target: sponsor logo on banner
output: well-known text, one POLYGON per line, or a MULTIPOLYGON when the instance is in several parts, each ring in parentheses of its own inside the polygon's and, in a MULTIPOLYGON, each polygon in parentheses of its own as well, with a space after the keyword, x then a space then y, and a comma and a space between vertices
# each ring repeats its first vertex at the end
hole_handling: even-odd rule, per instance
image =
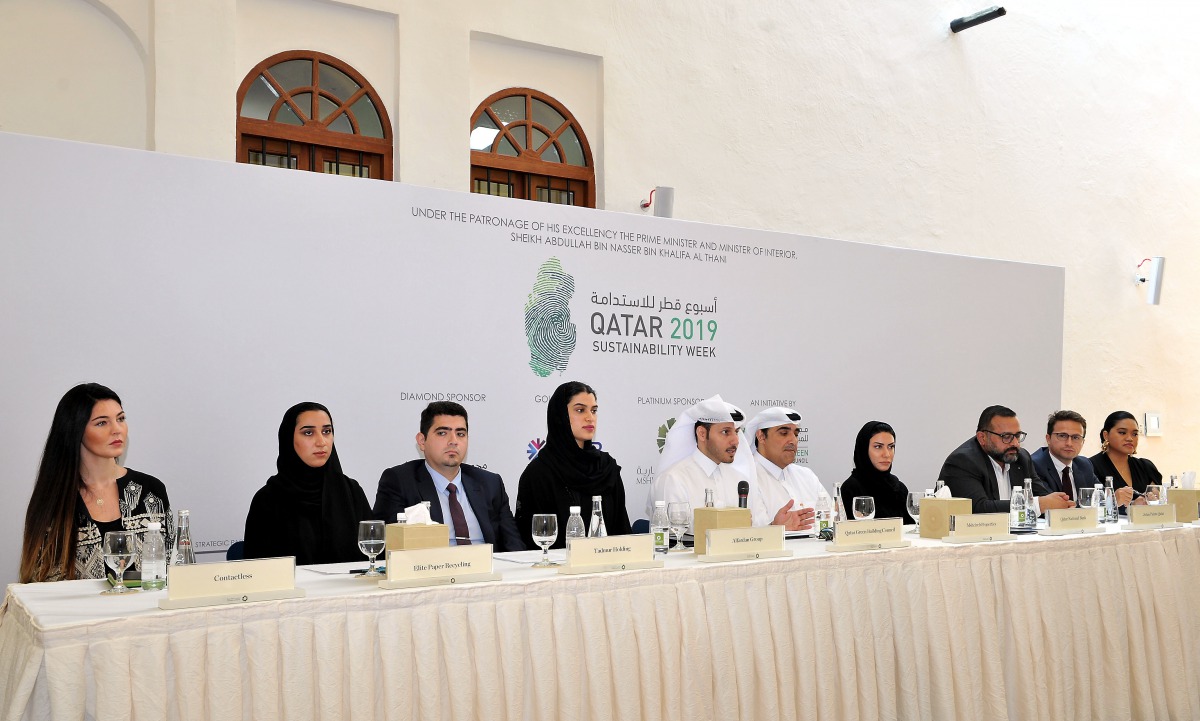
POLYGON ((673 417, 668 419, 665 423, 659 426, 657 434, 657 444, 658 452, 661 454, 665 445, 666 436, 677 420, 673 417))
POLYGON ((553 372, 563 373, 576 346, 576 328, 571 318, 569 303, 575 288, 573 277, 564 271, 559 260, 554 256, 540 266, 535 281, 524 308, 526 338, 530 356, 529 367, 538 377, 547 377, 553 372))
POLYGON ((591 292, 590 301, 595 308, 588 319, 591 333, 605 340, 592 340, 592 352, 673 357, 717 358, 715 340, 720 326, 716 317, 718 298, 714 296, 710 302, 648 293, 640 296, 603 290, 591 292))
MULTIPOLYGON (((536 438, 527 443, 526 453, 529 460, 533 460, 545 445, 546 441, 540 438, 536 438)), ((603 445, 600 441, 593 440, 592 445, 597 451, 603 451, 603 445)))
POLYGON ((652 484, 654 477, 654 466, 652 465, 645 467, 638 465, 636 471, 636 483, 640 485, 648 485, 652 484))

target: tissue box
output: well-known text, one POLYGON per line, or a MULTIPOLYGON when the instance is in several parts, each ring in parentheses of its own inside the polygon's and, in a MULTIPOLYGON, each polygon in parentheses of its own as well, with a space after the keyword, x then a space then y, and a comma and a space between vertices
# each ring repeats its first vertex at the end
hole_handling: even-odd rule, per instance
POLYGON ((711 508, 703 507, 694 509, 693 523, 694 549, 697 555, 704 554, 706 546, 706 530, 714 528, 748 528, 752 526, 751 513, 749 509, 733 508, 711 508))
POLYGON ((930 538, 940 540, 948 536, 950 532, 950 516, 955 515, 963 515, 972 513, 972 500, 964 498, 935 498, 927 497, 921 499, 919 520, 920 536, 924 538, 930 538))
POLYGON ((386 550, 404 550, 449 547, 449 528, 444 524, 424 525, 392 523, 385 527, 386 550))
POLYGON ((1176 522, 1189 523, 1198 520, 1198 504, 1200 504, 1200 490, 1193 490, 1174 488, 1166 490, 1167 502, 1176 508, 1176 522))

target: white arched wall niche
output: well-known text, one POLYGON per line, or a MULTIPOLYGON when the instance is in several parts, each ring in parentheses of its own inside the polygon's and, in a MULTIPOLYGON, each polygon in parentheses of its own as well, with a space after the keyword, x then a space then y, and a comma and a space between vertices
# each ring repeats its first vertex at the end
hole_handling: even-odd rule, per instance
POLYGON ((149 77, 144 46, 138 36, 148 28, 148 2, 93 3, 82 0, 7 0, 0 4, 0 65, 10 70, 0 75, 0 130, 136 148, 153 148, 150 133, 149 77))

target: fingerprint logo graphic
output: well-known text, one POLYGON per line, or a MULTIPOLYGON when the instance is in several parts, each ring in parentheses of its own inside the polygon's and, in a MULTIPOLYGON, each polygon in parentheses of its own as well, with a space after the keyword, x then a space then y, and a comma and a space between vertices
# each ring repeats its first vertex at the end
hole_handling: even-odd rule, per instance
POLYGON ((545 377, 556 371, 561 374, 565 369, 576 344, 576 327, 571 321, 569 303, 574 291, 574 281, 572 276, 564 272, 558 259, 553 256, 540 266, 533 287, 525 305, 525 328, 530 355, 529 366, 538 377, 545 377))

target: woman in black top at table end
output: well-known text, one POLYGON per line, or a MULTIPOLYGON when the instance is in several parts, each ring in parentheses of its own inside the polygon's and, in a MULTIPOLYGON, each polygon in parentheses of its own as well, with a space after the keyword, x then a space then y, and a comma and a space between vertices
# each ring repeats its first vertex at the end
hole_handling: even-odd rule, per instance
POLYGON ((1107 416, 1101 431, 1101 452, 1091 457, 1097 479, 1103 482, 1106 477, 1112 476, 1118 504, 1124 514, 1124 506, 1146 504, 1145 498, 1139 497, 1135 500, 1133 495, 1145 493, 1147 485, 1162 485, 1162 474, 1149 459, 1133 457, 1137 453, 1140 431, 1135 415, 1126 411, 1116 411, 1107 416))

